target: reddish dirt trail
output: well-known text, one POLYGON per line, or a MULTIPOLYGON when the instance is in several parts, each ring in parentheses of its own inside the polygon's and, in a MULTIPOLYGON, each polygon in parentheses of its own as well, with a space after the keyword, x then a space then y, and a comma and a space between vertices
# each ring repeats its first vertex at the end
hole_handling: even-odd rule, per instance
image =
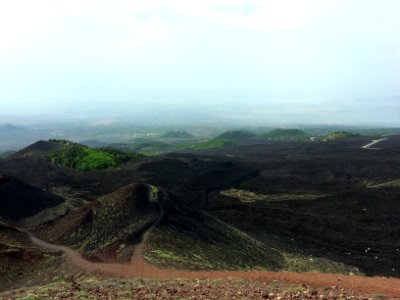
POLYGON ((99 274, 99 275, 120 278, 140 278, 163 279, 173 279, 178 278, 201 279, 234 278, 256 280, 264 282, 271 282, 275 280, 295 284, 304 284, 318 288, 335 286, 360 293, 367 294, 381 294, 393 297, 400 296, 400 279, 377 277, 350 276, 330 274, 312 273, 267 272, 261 271, 244 272, 236 271, 194 271, 172 270, 156 267, 146 263, 140 254, 142 245, 137 248, 130 262, 126 264, 108 263, 97 263, 91 262, 83 258, 80 254, 68 247, 64 246, 55 245, 42 241, 31 235, 28 235, 34 244, 50 249, 64 251, 68 263, 75 268, 81 271, 99 274))

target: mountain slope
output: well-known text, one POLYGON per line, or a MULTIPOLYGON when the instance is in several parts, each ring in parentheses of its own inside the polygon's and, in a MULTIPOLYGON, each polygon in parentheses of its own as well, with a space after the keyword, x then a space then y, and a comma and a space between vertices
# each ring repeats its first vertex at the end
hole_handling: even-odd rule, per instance
POLYGON ((160 213, 158 204, 150 200, 153 192, 151 186, 140 184, 130 184, 112 193, 102 197, 85 205, 39 231, 41 236, 53 242, 69 245, 80 250, 88 257, 98 260, 114 261, 112 260, 124 261, 129 260, 133 250, 132 246, 140 241, 141 236, 158 218, 160 213))
POLYGON ((34 215, 48 208, 57 206, 65 201, 63 198, 27 184, 13 177, 1 176, 0 179, 0 217, 6 220, 17 221, 34 215))
POLYGON ((18 158, 27 158, 27 157, 36 159, 49 157, 52 151, 54 151, 60 147, 60 144, 55 142, 49 141, 39 141, 13 154, 8 157, 13 159, 18 158))
POLYGON ((172 197, 162 202, 165 207, 165 216, 158 227, 150 234, 146 248, 145 257, 154 264, 171 267, 200 270, 234 270, 253 269, 276 270, 283 269, 285 265, 285 259, 279 252, 252 238, 246 234, 204 212, 191 209, 183 205, 179 205, 178 199, 172 197))

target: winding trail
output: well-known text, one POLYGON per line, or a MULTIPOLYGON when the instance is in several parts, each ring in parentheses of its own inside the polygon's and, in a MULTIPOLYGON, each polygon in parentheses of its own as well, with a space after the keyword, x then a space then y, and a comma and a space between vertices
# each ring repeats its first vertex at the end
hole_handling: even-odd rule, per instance
POLYGON ((104 263, 92 262, 85 259, 76 251, 66 246, 52 244, 39 239, 30 233, 27 233, 30 239, 35 245, 49 249, 56 250, 64 252, 67 264, 77 270, 98 275, 102 277, 108 277, 128 279, 138 278, 161 279, 175 279, 179 278, 196 279, 219 279, 223 278, 230 279, 236 278, 241 279, 255 280, 263 282, 271 282, 276 280, 293 284, 305 284, 317 288, 322 288, 335 286, 360 293, 365 294, 380 294, 392 297, 400 296, 400 279, 377 277, 351 276, 332 274, 310 273, 275 272, 257 271, 196 271, 174 270, 158 267, 148 264, 143 258, 141 254, 146 238, 153 228, 158 225, 162 218, 164 213, 163 208, 157 197, 153 197, 150 201, 157 202, 160 208, 160 216, 144 235, 142 242, 136 247, 133 255, 129 263, 122 264, 114 263, 104 263))
POLYGON ((333 274, 311 273, 276 272, 254 271, 245 272, 239 271, 195 271, 171 270, 157 267, 146 263, 138 251, 133 255, 130 262, 126 264, 108 263, 98 263, 89 261, 83 258, 80 254, 68 247, 60 245, 54 245, 43 241, 29 234, 31 241, 36 245, 53 250, 64 251, 68 263, 77 270, 95 274, 102 276, 120 278, 126 279, 131 278, 168 279, 184 278, 191 279, 217 279, 221 278, 234 279, 232 278, 242 279, 257 280, 263 282, 271 282, 275 280, 281 281, 293 284, 304 284, 321 288, 335 286, 360 293, 367 294, 381 294, 394 297, 400 295, 400 279, 377 277, 349 276, 333 274))
POLYGON ((388 139, 389 138, 381 138, 383 139, 373 140, 372 141, 372 142, 361 147, 361 148, 366 149, 371 149, 378 150, 381 148, 372 148, 372 146, 376 145, 376 144, 388 139))

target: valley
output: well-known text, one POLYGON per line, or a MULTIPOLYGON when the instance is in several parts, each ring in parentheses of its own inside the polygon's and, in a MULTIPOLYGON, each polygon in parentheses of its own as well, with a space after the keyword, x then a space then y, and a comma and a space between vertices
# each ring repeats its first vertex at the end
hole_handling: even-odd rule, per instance
MULTIPOLYGON (((157 278, 171 280, 175 278, 210 280, 231 277, 270 283, 274 280, 319 288, 340 278, 342 288, 365 294, 374 289, 388 296, 397 296, 397 279, 382 281, 369 276, 400 277, 399 185, 400 139, 396 134, 381 139, 373 136, 355 136, 326 141, 294 140, 271 140, 260 144, 258 138, 240 132, 236 136, 231 132, 224 137, 236 140, 227 147, 189 151, 168 152, 154 156, 137 155, 131 152, 123 156, 123 148, 92 157, 109 160, 112 154, 120 159, 103 168, 79 169, 52 159, 66 145, 55 140, 37 142, 0 160, 0 203, 3 208, 0 212, 0 289, 4 291, 20 287, 22 282, 33 287, 51 283, 55 279, 83 274, 82 281, 89 276, 124 278, 157 278), (371 151, 371 140, 379 140, 379 150, 371 151), (28 239, 27 230, 37 237, 28 239)), ((171 132, 169 136, 186 137, 182 132, 171 132)))

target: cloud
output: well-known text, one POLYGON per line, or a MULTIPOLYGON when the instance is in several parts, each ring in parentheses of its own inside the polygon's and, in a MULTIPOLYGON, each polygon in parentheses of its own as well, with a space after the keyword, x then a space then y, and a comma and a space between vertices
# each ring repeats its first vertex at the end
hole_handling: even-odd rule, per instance
POLYGON ((278 1, 266 0, 254 0, 250 1, 238 0, 228 1, 222 0, 206 1, 193 2, 185 1, 175 1, 174 8, 183 14, 195 18, 210 21, 237 28, 242 28, 260 31, 273 31, 297 28, 307 24, 315 15, 319 13, 322 7, 322 1, 312 0, 297 1, 291 0, 282 0, 278 1))
POLYGON ((292 99, 293 103, 301 103, 306 99, 313 99, 317 102, 325 98, 391 95, 400 93, 399 87, 400 23, 397 15, 400 8, 399 0, 359 0, 206 0, 197 1, 177 0, 73 0, 65 1, 43 0, 13 0, 0 2, 0 98, 24 98, 41 99, 69 95, 73 98, 111 95, 122 98, 139 89, 159 90, 163 89, 261 91, 276 95, 278 99, 292 99))
POLYGON ((15 0, 0 2, 0 50, 14 50, 44 38, 50 43, 52 38, 59 39, 64 35, 71 39, 71 35, 78 36, 85 36, 86 27, 98 29, 97 35, 103 38, 108 38, 112 35, 122 38, 141 41, 157 41, 178 33, 186 27, 190 26, 190 20, 182 21, 177 16, 201 22, 211 22, 229 27, 265 31, 273 31, 298 27, 308 22, 314 15, 318 13, 321 1, 315 0, 294 1, 296 0, 265 1, 255 0, 246 1, 242 0, 210 0, 196 1, 174 0, 169 1, 155 0, 140 1, 136 0, 90 0, 80 1, 76 0, 64 1, 40 0, 15 0), (75 24, 81 25, 78 31, 75 24), (58 29, 58 36, 53 33, 58 29))
POLYGON ((40 45, 44 46, 61 45, 68 43, 76 43, 80 45, 85 45, 85 41, 92 43, 96 43, 100 40, 108 41, 130 39, 134 39, 139 42, 156 41, 165 38, 170 27, 161 17, 151 16, 151 11, 161 6, 161 1, 130 1, 120 0, 115 1, 95 0, 79 1, 75 0, 63 1, 40 0, 36 1, 25 0, 17 0, 13 1, 1 1, 0 6, 0 51, 14 51, 30 45, 36 46, 40 45), (144 18, 140 14, 148 14, 144 18))

